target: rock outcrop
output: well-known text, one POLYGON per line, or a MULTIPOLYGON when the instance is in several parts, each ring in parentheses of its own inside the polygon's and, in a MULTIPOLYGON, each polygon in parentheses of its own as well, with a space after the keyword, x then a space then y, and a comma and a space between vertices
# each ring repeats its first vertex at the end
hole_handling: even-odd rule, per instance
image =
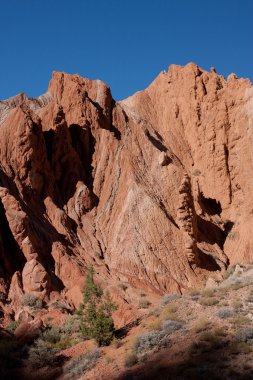
POLYGON ((133 287, 141 287, 157 293, 181 291, 188 287, 197 286, 208 277, 221 278, 222 272, 228 263, 252 261, 253 243, 252 235, 253 211, 251 196, 253 188, 252 169, 253 89, 249 80, 230 75, 227 80, 216 73, 213 67, 209 73, 192 63, 183 67, 171 65, 168 72, 162 72, 148 88, 120 102, 114 102, 108 86, 99 80, 91 80, 63 73, 54 72, 47 93, 36 99, 30 99, 23 94, 0 103, 0 284, 11 305, 16 305, 23 292, 33 293, 46 300, 57 294, 78 306, 87 265, 93 264, 98 281, 104 286, 114 287, 121 280, 133 287), (16 297, 14 284, 19 284, 16 297))

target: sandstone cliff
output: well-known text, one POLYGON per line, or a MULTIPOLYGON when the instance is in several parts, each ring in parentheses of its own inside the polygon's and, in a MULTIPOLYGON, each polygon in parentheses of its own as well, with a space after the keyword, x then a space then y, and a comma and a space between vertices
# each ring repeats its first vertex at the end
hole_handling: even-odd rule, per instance
POLYGON ((23 293, 33 293, 46 300, 64 298, 78 306, 87 265, 94 265, 98 280, 104 288, 123 282, 159 293, 180 291, 200 284, 210 276, 221 280, 222 272, 228 263, 244 263, 252 261, 252 244, 253 210, 251 196, 253 189, 252 169, 253 89, 249 79, 239 79, 233 74, 226 80, 212 69, 210 73, 193 64, 189 64, 184 67, 171 65, 168 72, 162 72, 147 89, 119 102, 113 100, 108 86, 99 80, 89 80, 76 75, 54 72, 47 93, 36 99, 30 99, 24 93, 0 103, 0 290, 9 300, 10 308, 18 305, 23 293))

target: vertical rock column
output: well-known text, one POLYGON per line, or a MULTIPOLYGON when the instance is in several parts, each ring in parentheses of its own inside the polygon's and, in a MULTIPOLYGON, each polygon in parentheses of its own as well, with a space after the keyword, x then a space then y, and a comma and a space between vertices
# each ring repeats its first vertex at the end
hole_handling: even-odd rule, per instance
POLYGON ((185 249, 185 253, 191 266, 198 266, 199 262, 198 252, 196 239, 197 229, 197 220, 192 193, 190 177, 186 174, 185 174, 179 188, 179 205, 177 211, 177 220, 179 228, 183 231, 183 236, 185 249))

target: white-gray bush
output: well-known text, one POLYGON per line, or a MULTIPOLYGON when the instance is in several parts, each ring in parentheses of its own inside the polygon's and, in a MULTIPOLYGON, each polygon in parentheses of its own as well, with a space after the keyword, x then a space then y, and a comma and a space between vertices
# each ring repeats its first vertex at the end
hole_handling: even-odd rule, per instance
POLYGON ((56 364, 58 360, 58 359, 55 355, 57 351, 57 350, 52 347, 46 342, 39 338, 34 342, 34 345, 30 347, 28 357, 28 366, 34 369, 37 369, 42 368, 46 366, 52 366, 56 364))
POLYGON ((43 304, 42 300, 36 296, 28 293, 24 295, 22 299, 22 303, 25 307, 26 306, 32 307, 36 309, 41 309, 43 305, 43 304))
POLYGON ((233 309, 231 308, 222 308, 221 310, 220 308, 216 314, 220 319, 226 319, 232 317, 235 313, 233 309))
POLYGON ((183 326, 184 325, 180 322, 172 320, 165 320, 162 327, 164 332, 167 334, 169 334, 182 328, 183 326))
POLYGON ((160 302, 161 306, 167 305, 169 303, 181 297, 180 296, 180 295, 176 293, 171 293, 173 294, 166 294, 161 298, 160 302))
POLYGON ((79 377, 92 368, 95 364, 101 355, 100 350, 96 348, 81 357, 72 360, 63 367, 63 371, 66 375, 67 379, 72 380, 73 380, 79 377))
POLYGON ((251 345, 253 345, 253 328, 250 327, 246 327, 242 329, 236 334, 235 339, 236 342, 245 342, 251 345))
POLYGON ((136 341, 134 347, 134 351, 137 353, 142 354, 148 351, 154 350, 155 349, 159 349, 168 346, 169 342, 168 338, 165 332, 164 331, 160 331, 154 330, 156 331, 151 331, 142 335, 138 336, 137 335, 136 341))

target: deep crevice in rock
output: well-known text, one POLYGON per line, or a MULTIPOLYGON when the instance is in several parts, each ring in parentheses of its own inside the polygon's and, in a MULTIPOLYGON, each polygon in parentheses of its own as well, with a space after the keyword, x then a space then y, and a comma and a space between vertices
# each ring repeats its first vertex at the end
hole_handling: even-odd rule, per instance
POLYGON ((3 274, 8 277, 13 275, 15 271, 20 270, 24 265, 26 261, 23 254, 14 238, 10 229, 8 221, 5 214, 5 210, 1 201, 0 202, 0 223, 1 227, 0 248, 0 255, 1 267, 3 270, 3 274), (4 251, 2 253, 1 247, 4 251))
POLYGON ((200 201, 202 208, 204 212, 211 216, 214 215, 220 215, 222 211, 221 203, 215 199, 211 198, 208 198, 204 196, 203 192, 201 192, 200 195, 200 201))

